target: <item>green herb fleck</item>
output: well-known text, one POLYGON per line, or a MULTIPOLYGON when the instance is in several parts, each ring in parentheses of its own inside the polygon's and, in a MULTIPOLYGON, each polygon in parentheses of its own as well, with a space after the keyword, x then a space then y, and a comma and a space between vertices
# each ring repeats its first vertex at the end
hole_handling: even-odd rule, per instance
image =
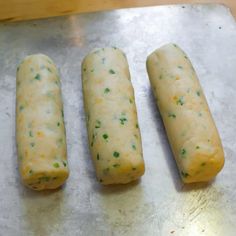
POLYGON ((93 147, 95 139, 95 134, 93 134, 92 137, 91 147, 93 147))
POLYGON ((160 80, 164 78, 163 77, 161 74, 159 77, 160 80))
POLYGON ((196 92, 197 96, 201 97, 199 96, 201 95, 200 91, 198 91, 196 92))
POLYGON ((196 146, 196 149, 200 149, 200 146, 196 146))
POLYGON ((94 69, 91 69, 90 72, 94 72, 94 69))
POLYGON ((57 126, 59 127, 60 126, 60 122, 57 122, 57 126))
POLYGON ((17 68, 17 73, 19 70, 19 65, 17 68))
POLYGON ((29 131, 29 136, 32 137, 33 137, 33 135, 32 131, 29 131))
POLYGON ((97 160, 101 159, 100 158, 99 154, 97 152, 97 160))
POLYGON ((185 178, 186 178, 190 175, 186 172, 181 171, 181 175, 185 178))
POLYGON ((136 150, 136 147, 133 143, 132 145, 132 149, 135 150, 136 150))
POLYGON ((118 120, 120 120, 120 124, 124 125, 124 122, 127 121, 127 118, 123 117, 118 120))
POLYGON ((96 121, 95 128, 101 128, 101 121, 97 120, 96 121))
POLYGON ((175 44, 172 45, 177 48, 177 45, 175 44))
POLYGON ((178 67, 179 69, 183 69, 183 67, 179 65, 178 67))
POLYGON ((182 96, 180 97, 179 98, 176 103, 178 104, 176 105, 181 105, 181 107, 184 103, 184 97, 182 96))
POLYGON ((137 130, 139 127, 139 125, 137 123, 136 126, 137 130))
POLYGON ((39 181, 43 181, 47 182, 51 179, 50 178, 49 176, 43 176, 39 178, 39 181))
POLYGON ((116 50, 118 48, 116 47, 111 47, 116 50))
POLYGON ((131 104, 133 103, 133 99, 131 98, 129 98, 130 105, 131 104))
POLYGON ((85 68, 83 68, 83 70, 85 73, 87 69, 85 68))
POLYGON ((199 111, 198 116, 201 117, 202 115, 201 111, 200 113, 199 111))
POLYGON ((57 163, 53 163, 53 167, 58 168, 60 167, 59 163, 55 162, 57 163))
POLYGON ((64 114, 63 110, 61 110, 61 114, 62 118, 64 118, 64 114))
POLYGON ((35 143, 33 142, 29 144, 31 145, 29 146, 34 147, 35 145, 35 143))
POLYGON ((200 164, 202 165, 200 166, 205 166, 207 164, 204 162, 200 164))
POLYGON ((209 142, 210 142, 210 139, 206 140, 209 142))
POLYGON ((108 139, 108 135, 107 134, 103 134, 103 137, 106 141, 108 139))
POLYGON ((187 59, 189 58, 185 55, 184 58, 187 59))
POLYGON ((176 115, 174 113, 170 113, 169 112, 168 117, 175 118, 176 118, 176 115))
POLYGON ((109 88, 105 88, 104 91, 105 95, 106 94, 110 92, 110 89, 109 88))
POLYGON ((115 168, 120 167, 120 164, 114 164, 113 167, 115 168))
POLYGON ((48 66, 47 69, 51 74, 52 72, 52 71, 48 66))
POLYGON ((113 157, 118 158, 120 155, 120 153, 116 151, 114 152, 113 153, 113 157))
POLYGON ((64 167, 68 166, 67 165, 67 164, 64 160, 63 163, 64 167))
POLYGON ((34 79, 39 80, 41 80, 41 78, 40 74, 37 74, 34 78, 34 79))
POLYGON ((115 71, 112 69, 110 69, 109 72, 111 74, 115 74, 115 71))
POLYGON ((49 64, 52 64, 51 60, 47 60, 49 64))
POLYGON ((184 149, 181 149, 180 154, 183 156, 185 156, 186 152, 186 149, 182 148, 184 149))
POLYGON ((29 169, 29 171, 30 176, 33 172, 32 168, 30 171, 29 169))
POLYGON ((19 109, 21 112, 24 108, 24 106, 22 105, 21 106, 20 104, 19 109))
POLYGON ((134 171, 137 169, 134 167, 131 169, 134 171))

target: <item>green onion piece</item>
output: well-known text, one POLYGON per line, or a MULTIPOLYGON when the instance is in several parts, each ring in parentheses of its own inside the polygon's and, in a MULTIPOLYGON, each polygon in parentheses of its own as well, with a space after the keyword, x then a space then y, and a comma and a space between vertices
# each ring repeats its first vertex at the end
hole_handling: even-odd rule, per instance
POLYGON ((41 80, 41 78, 40 74, 37 74, 34 78, 34 79, 39 80, 41 80))
POLYGON ((109 88, 105 88, 104 91, 105 95, 106 94, 110 92, 110 89, 109 88))
POLYGON ((53 163, 53 165, 55 168, 59 168, 60 167, 59 163, 55 162, 57 163, 53 163))
POLYGON ((176 118, 176 115, 174 113, 170 113, 169 112, 168 117, 175 118, 176 118))
POLYGON ((114 153, 113 151, 113 155, 116 159, 117 158, 120 156, 120 153, 116 151, 114 153))
POLYGON ((67 164, 64 160, 63 163, 64 167, 68 166, 67 165, 67 164))
POLYGON ((181 171, 181 175, 185 178, 186 178, 190 175, 186 172, 181 171))
POLYGON ((115 74, 115 71, 112 69, 110 69, 109 72, 111 74, 115 74))

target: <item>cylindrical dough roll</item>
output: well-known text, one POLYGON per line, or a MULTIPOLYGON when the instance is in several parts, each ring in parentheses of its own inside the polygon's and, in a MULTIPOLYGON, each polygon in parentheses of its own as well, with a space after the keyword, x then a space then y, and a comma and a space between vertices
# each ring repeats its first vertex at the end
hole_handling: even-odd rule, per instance
POLYGON ((16 107, 16 131, 17 145, 19 164, 19 168, 22 180, 25 185, 35 190, 52 189, 56 188, 63 184, 68 177, 69 173, 67 162, 65 129, 64 125, 63 106, 61 96, 61 92, 59 75, 56 67, 50 58, 41 54, 26 56, 17 69, 16 107))
POLYGON ((205 97, 196 74, 189 59, 183 51, 175 44, 168 44, 153 52, 147 59, 147 69, 149 77, 157 102, 165 127, 171 147, 177 163, 183 182, 187 183, 196 182, 207 181, 213 178, 222 168, 224 164, 224 155, 222 145, 205 97))
POLYGON ((122 51, 114 47, 115 48, 108 48, 96 49, 86 56, 82 64, 82 73, 84 100, 84 104, 87 117, 87 125, 89 144, 98 180, 103 184, 112 184, 127 183, 140 177, 144 172, 144 163, 142 153, 142 149, 140 132, 138 124, 133 88, 131 83, 128 65, 126 57, 122 51))

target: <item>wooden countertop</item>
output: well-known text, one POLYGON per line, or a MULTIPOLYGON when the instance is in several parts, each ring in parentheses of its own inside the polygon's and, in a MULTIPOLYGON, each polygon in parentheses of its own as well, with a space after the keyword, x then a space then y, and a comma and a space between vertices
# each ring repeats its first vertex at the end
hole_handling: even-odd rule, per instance
POLYGON ((6 1, 2 0, 0 2, 0 21, 15 21, 42 18, 79 13, 90 12, 123 8, 161 5, 174 4, 199 3, 219 3, 227 5, 231 10, 234 16, 236 16, 236 0, 184 0, 69 0, 71 1, 65 0, 19 0, 10 0, 6 1))

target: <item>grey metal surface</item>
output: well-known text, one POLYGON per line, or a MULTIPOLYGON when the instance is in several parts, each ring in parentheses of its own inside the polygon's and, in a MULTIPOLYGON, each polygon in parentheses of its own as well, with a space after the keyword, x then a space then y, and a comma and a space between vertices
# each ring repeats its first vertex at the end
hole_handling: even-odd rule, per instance
POLYGON ((235 236, 236 210, 236 154, 235 131, 236 109, 236 28, 235 21, 228 9, 220 5, 187 5, 185 6, 169 6, 138 9, 120 10, 102 13, 88 14, 35 21, 0 25, 0 187, 0 235, 8 236, 23 235, 37 235, 41 236, 56 235, 94 235, 98 236, 123 235, 151 235, 231 236, 235 236), (94 47, 101 47, 111 45, 117 46, 126 52, 135 89, 139 120, 142 135, 144 155, 146 163, 146 173, 140 182, 124 186, 102 187, 96 180, 88 148, 82 99, 80 66, 82 58, 94 47), (177 170, 150 87, 145 67, 146 56, 156 48, 168 42, 175 42, 187 52, 199 76, 222 139, 226 156, 225 168, 211 184, 182 185, 177 170), (60 190, 48 192, 34 192, 23 187, 19 181, 15 143, 15 78, 16 66, 25 55, 39 52, 47 54, 54 60, 60 69, 63 91, 68 147, 68 155, 71 172, 66 185, 60 190))

